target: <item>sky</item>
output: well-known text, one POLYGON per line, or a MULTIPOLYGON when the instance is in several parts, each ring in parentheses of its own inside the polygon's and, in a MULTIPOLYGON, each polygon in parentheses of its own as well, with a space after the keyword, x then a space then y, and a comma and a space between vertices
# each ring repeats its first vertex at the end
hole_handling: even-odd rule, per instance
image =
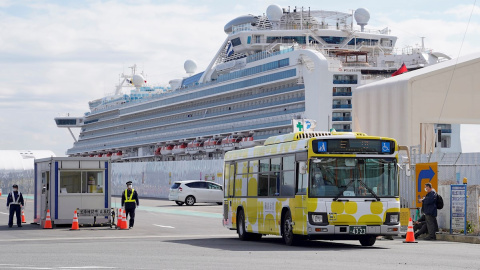
MULTIPOLYGON (((349 13, 360 7, 369 9, 371 18, 366 28, 381 29, 389 27, 392 35, 398 36, 397 47, 401 49, 407 46, 420 45, 421 37, 425 37, 425 47, 448 54, 452 58, 480 51, 480 9, 477 1, 465 1, 427 0, 421 1, 405 0, 395 4, 391 1, 370 0, 356 1, 245 1, 190 0, 151 1, 143 0, 105 1, 90 0, 82 1, 59 0, 55 1, 19 0, 0 0, 0 150, 51 150, 58 156, 64 156, 67 149, 73 147, 73 139, 67 129, 57 128, 53 119, 60 115, 81 116, 88 111, 88 102, 113 92, 122 72, 129 73, 128 67, 135 64, 145 72, 149 83, 166 85, 171 80, 186 76, 183 65, 188 58, 197 61, 198 72, 206 68, 227 36, 223 30, 225 24, 236 17, 247 14, 262 15, 270 4, 277 4, 283 7, 330 10, 349 13)), ((462 144, 468 143, 469 147, 463 152, 480 152, 480 143, 476 134, 480 134, 480 125, 462 125, 462 144)))

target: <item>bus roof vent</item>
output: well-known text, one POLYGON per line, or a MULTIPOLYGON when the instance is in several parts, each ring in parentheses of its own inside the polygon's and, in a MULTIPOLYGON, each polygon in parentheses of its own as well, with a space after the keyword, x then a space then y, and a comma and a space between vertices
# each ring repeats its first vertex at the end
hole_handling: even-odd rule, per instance
POLYGON ((315 137, 326 136, 331 136, 331 133, 329 132, 308 132, 306 133, 302 132, 298 132, 300 133, 295 133, 295 140, 307 139, 315 137))
POLYGON ((295 141, 317 137, 324 136, 329 136, 333 135, 329 132, 305 132, 307 133, 302 132, 298 132, 296 133, 292 133, 276 136, 269 137, 265 142, 264 145, 269 145, 282 143, 287 142, 295 141))

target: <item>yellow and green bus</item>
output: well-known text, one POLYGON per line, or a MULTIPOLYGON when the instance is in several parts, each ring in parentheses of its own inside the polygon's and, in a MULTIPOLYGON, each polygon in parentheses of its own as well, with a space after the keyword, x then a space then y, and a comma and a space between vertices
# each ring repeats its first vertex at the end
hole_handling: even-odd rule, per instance
POLYGON ((280 235, 287 245, 295 245, 300 239, 349 240, 359 240, 362 246, 373 246, 377 236, 391 236, 398 235, 400 227, 399 219, 400 213, 398 162, 398 146, 395 139, 371 136, 356 132, 316 132, 304 133, 300 132, 271 137, 266 140, 264 145, 246 149, 230 151, 225 154, 224 181, 225 198, 224 203, 223 226, 237 231, 240 240, 258 240, 264 235, 280 235))

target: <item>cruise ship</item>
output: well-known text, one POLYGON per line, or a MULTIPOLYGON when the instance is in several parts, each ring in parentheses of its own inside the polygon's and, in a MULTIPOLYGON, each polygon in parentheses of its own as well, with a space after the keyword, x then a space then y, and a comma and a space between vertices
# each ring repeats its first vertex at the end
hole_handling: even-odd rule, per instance
POLYGON ((247 15, 234 18, 224 26, 226 37, 206 69, 197 73, 195 61, 187 60, 184 65, 188 77, 169 80, 169 86, 155 86, 148 84, 144 75, 133 66, 131 74, 123 74, 114 94, 89 102, 90 111, 79 117, 55 117, 57 127, 81 129, 78 139, 74 137, 74 146, 66 151, 67 156, 107 156, 118 162, 222 159, 226 151, 261 144, 270 136, 293 132, 298 127, 293 123, 305 123, 304 119, 315 119, 317 130, 352 131, 352 92, 357 86, 389 77, 403 65, 410 71, 450 59, 447 55, 424 48, 422 41, 422 47, 395 50, 397 37, 390 34, 389 28, 375 30, 366 28, 370 15, 367 9, 360 8, 351 13, 300 8, 283 8, 277 5, 269 5, 264 15, 247 15), (125 86, 130 88, 130 94, 123 93, 125 86))

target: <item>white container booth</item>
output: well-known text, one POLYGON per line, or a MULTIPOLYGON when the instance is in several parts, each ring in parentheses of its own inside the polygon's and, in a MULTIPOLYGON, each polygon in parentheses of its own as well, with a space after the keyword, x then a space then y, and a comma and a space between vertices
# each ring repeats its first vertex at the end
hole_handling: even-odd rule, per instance
POLYGON ((39 223, 43 226, 46 218, 47 210, 50 210, 52 224, 72 224, 75 209, 80 209, 83 213, 79 213, 78 219, 80 224, 94 224, 94 218, 97 224, 109 222, 109 215, 103 216, 94 216, 94 213, 99 214, 105 214, 110 209, 111 203, 110 175, 110 158, 74 157, 53 157, 51 158, 39 159, 35 160, 34 171, 35 169, 34 188, 34 222, 39 223))

